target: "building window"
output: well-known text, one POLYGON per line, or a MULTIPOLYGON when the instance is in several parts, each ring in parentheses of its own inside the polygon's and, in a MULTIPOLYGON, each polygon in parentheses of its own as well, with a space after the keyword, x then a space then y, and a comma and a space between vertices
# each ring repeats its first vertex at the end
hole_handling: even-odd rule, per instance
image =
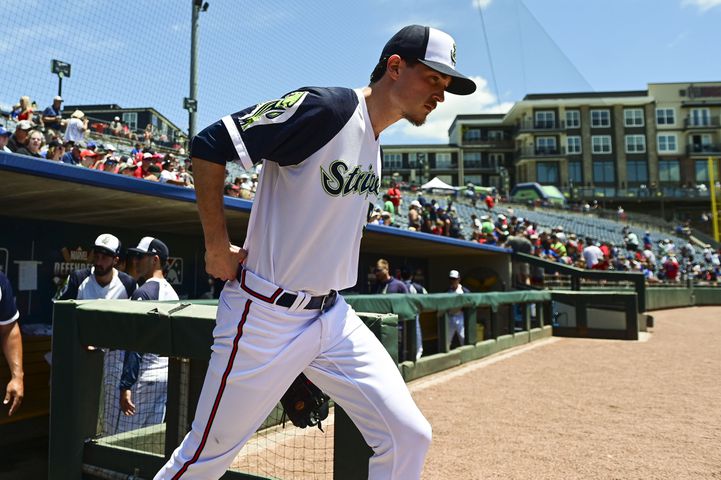
POLYGON ((657 125, 675 125, 675 112, 673 108, 656 108, 656 117, 657 125))
POLYGON ((436 168, 451 168, 451 153, 436 153, 435 157, 436 161, 436 168))
POLYGON ((465 152, 463 157, 464 159, 464 168, 481 168, 481 160, 482 156, 481 152, 465 152))
POLYGON ((500 130, 489 130, 487 134, 488 141, 489 140, 503 140, 503 134, 504 132, 500 130))
POLYGON ((592 153, 597 154, 608 153, 612 153, 611 140, 611 136, 605 135, 601 136, 591 136, 592 144, 592 153))
POLYGON ((465 131, 463 140, 471 142, 476 141, 480 141, 481 139, 481 133, 480 129, 476 129, 474 128, 472 129, 468 129, 465 131))
POLYGON ((648 182, 648 166, 646 160, 633 160, 627 162, 627 177, 628 183, 642 184, 648 182))
POLYGON ((536 143, 536 154, 542 155, 545 154, 557 154, 556 137, 536 137, 535 141, 536 143))
POLYGON ((658 152, 664 153, 673 152, 677 152, 677 138, 676 134, 659 134, 657 138, 658 148, 658 152))
POLYGON ((569 161, 568 164, 568 178, 570 182, 576 185, 583 185, 583 180, 582 161, 569 161))
POLYGON ((137 112, 131 112, 129 113, 123 113, 122 118, 123 123, 127 124, 129 129, 132 131, 136 131, 137 129, 137 123, 138 119, 137 116, 137 112))
POLYGON ((695 182, 709 182, 708 165, 708 160, 695 160, 695 182))
POLYGON ((659 178, 660 182, 673 182, 675 183, 680 182, 680 164, 679 160, 659 160, 659 178))
POLYGON ((383 167, 391 169, 397 169, 402 167, 402 154, 398 153, 385 153, 383 159, 383 167))
POLYGON ((643 135, 625 135, 625 149, 626 153, 645 153, 646 149, 645 136, 643 135))
POLYGON ((417 159, 417 154, 415 153, 409 153, 408 156, 408 167, 411 168, 417 168, 418 164, 417 159))
POLYGON ((593 182, 596 184, 615 184, 615 170, 613 161, 593 161, 593 182))
POLYGON ((601 110, 590 110, 591 118, 591 127, 593 128, 610 127, 610 110, 606 109, 601 110))
POLYGON ((566 122, 566 128, 580 128, 580 110, 568 110, 565 112, 566 122))
POLYGON ((582 154, 581 138, 580 136, 567 136, 567 154, 582 154))
POLYGON ((502 153, 490 153, 489 156, 489 164, 488 168, 495 170, 498 170, 499 165, 502 165, 504 162, 504 154, 502 153))
POLYGON ((708 126, 711 124, 710 115, 710 110, 707 108, 692 108, 690 114, 690 126, 708 126))
POLYGON ((464 178, 465 183, 471 183, 475 185, 482 185, 482 176, 480 175, 465 175, 464 178))
POLYGON ((540 162, 536 164, 536 178, 538 183, 545 184, 558 184, 559 174, 559 167, 558 162, 540 162))
POLYGON ((643 109, 640 108, 636 109, 624 109, 624 125, 627 127, 635 127, 644 126, 644 114, 643 109))
POLYGON ((555 128, 555 111, 535 111, 535 128, 542 129, 555 128))

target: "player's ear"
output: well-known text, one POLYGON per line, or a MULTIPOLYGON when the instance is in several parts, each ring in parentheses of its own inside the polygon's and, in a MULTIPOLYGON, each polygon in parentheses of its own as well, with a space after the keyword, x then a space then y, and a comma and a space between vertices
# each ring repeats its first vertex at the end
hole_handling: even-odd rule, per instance
POLYGON ((400 74, 401 65, 403 61, 399 55, 395 54, 389 57, 387 61, 386 68, 387 73, 391 76, 394 80, 397 79, 400 74))

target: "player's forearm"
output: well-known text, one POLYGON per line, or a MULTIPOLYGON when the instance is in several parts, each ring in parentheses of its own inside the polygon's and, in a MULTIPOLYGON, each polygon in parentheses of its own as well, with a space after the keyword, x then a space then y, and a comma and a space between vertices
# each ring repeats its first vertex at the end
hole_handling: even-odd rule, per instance
POLYGON ((198 209, 204 234, 206 249, 220 248, 227 249, 229 242, 223 204, 223 189, 225 177, 225 166, 193 157, 193 166, 194 182, 198 209))
POLYGON ((17 322, 14 322, 10 325, 4 325, 0 326, 0 341, 5 358, 9 366, 12 378, 23 379, 22 356, 22 344, 20 330, 17 322))

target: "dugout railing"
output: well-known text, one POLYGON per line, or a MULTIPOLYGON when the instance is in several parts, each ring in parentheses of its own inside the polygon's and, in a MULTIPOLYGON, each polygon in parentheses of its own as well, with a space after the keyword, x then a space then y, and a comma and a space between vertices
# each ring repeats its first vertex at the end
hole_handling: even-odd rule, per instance
MULTIPOLYGON (((209 358, 215 314, 215 306, 187 303, 128 302, 114 301, 58 302, 55 306, 52 345, 53 357, 50 427, 49 478, 108 478, 118 474, 139 478, 152 478, 189 429, 209 358), (98 436, 103 412, 103 364, 106 352, 112 349, 150 352, 169 357, 166 413, 162 426, 145 427, 115 435, 98 436), (138 444, 139 437, 150 443, 138 444)), ((466 312, 467 338, 463 345, 448 352, 443 347, 417 361, 405 361, 398 364, 407 381, 515 346, 550 336, 550 292, 509 292, 504 293, 456 295, 394 295, 347 299, 358 312, 365 306, 380 312, 359 314, 397 361, 397 348, 405 343, 398 341, 399 324, 415 321, 415 314, 430 313, 440 320, 439 334, 443 328, 444 311, 461 308, 466 312)), ((229 470, 222 478, 334 478, 351 479, 367 477, 367 461, 371 452, 358 432, 339 407, 335 406, 332 438, 321 448, 332 449, 332 461, 325 465, 326 473, 299 470, 287 477, 275 470, 239 472, 229 470)), ((264 425, 268 431, 280 432, 277 412, 264 425)), ((304 436, 315 432, 286 425, 285 430, 304 436)), ((436 341, 446 343, 442 335, 436 335, 436 341)))

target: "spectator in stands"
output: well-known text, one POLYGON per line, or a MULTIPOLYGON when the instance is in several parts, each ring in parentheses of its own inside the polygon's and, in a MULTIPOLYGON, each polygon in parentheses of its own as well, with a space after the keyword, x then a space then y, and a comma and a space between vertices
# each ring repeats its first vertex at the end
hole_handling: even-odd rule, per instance
POLYGON ((394 207, 393 213, 400 213, 400 207, 402 203, 402 197, 400 189, 397 186, 396 182, 392 180, 390 183, 390 187, 387 192, 392 203, 394 207))
POLYGON ((390 213, 391 220, 393 223, 394 219, 395 211, 395 207, 391 200, 391 196, 387 193, 382 195, 383 203, 383 208, 382 206, 383 211, 390 213))
POLYGON ((372 293, 379 294, 402 293, 408 293, 408 289, 404 283, 390 275, 390 267, 388 261, 381 258, 377 262, 373 271, 377 282, 374 287, 372 293))
POLYGON ((112 122, 110 123, 109 128, 109 133, 114 136, 119 137, 125 136, 123 134, 123 125, 118 116, 115 116, 112 122))
POLYGON ((488 194, 486 194, 484 198, 484 201, 486 205, 487 211, 491 212, 495 205, 495 200, 492 195, 488 194))
POLYGON ((224 194, 227 196, 235 198, 240 198, 240 188, 238 185, 231 183, 225 185, 224 190, 224 194))
POLYGON ((8 141, 7 146, 9 150, 16 153, 19 149, 27 146, 28 137, 29 133, 33 126, 31 122, 27 120, 22 120, 17 123, 15 131, 8 141))
POLYGON ((81 152, 86 146, 84 142, 65 142, 65 152, 61 158, 61 162, 72 165, 80 165, 82 160, 81 152))
POLYGON ((586 263, 586 269, 594 269, 600 262, 604 260, 604 255, 601 249, 595 244, 591 238, 586 238, 585 242, 586 246, 583 251, 583 256, 586 263))
POLYGON ((54 139, 49 142, 48 149, 45 154, 45 159, 53 161, 60 161, 65 152, 64 146, 58 139, 54 139))
POLYGON ((680 266, 675 254, 672 251, 667 257, 663 263, 663 270, 664 276, 667 281, 674 282, 678 282, 680 279, 679 273, 680 271, 680 266))
POLYGON ((21 96, 19 102, 20 110, 17 116, 17 120, 21 121, 26 120, 32 122, 33 120, 33 111, 32 104, 31 100, 29 96, 21 96))
MULTIPOLYGON (((8 416, 12 416, 21 405, 24 395, 24 378, 22 352, 23 354, 21 333, 18 323, 19 314, 10 282, 4 273, 0 270, 0 347, 10 371, 10 377, 5 389, 3 400, 3 405, 9 405, 8 416)), ((7 378, 4 373, 3 378, 7 378)))
POLYGON ((244 199, 253 199, 253 184, 251 180, 249 174, 243 173, 238 177, 240 181, 239 185, 240 192, 240 197, 244 199))
POLYGON ((410 204, 408 212, 408 226, 409 230, 421 231, 422 218, 421 215, 421 205, 417 200, 413 200, 410 204))
POLYGON ((644 249, 648 249, 652 248, 653 243, 650 232, 646 231, 643 238, 643 247, 644 249))
POLYGON ((97 153, 94 151, 89 149, 85 149, 80 152, 81 161, 79 165, 86 168, 92 169, 95 165, 97 157, 97 153))
POLYGON ((161 169, 158 165, 154 164, 151 164, 148 168, 147 173, 143 178, 146 180, 158 182, 161 173, 161 169))
POLYGON ((132 177, 135 177, 134 173, 138 166, 132 163, 127 162, 127 157, 120 157, 126 159, 126 161, 119 164, 118 171, 119 174, 132 177))
POLYGON ((79 142, 84 140, 85 133, 88 128, 88 120, 85 115, 81 110, 75 110, 71 115, 71 117, 66 126, 65 141, 79 142))
POLYGON ((141 152, 142 155, 139 167, 135 172, 135 178, 144 178, 150 174, 149 169, 151 165, 153 165, 154 160, 153 158, 153 154, 149 152, 141 152))
POLYGON ((135 157, 136 156, 139 154, 140 154, 144 153, 142 149, 142 148, 141 144, 136 142, 134 145, 134 147, 131 151, 131 156, 135 157))
POLYGON ((65 123, 62 118, 62 105, 63 99, 59 96, 55 96, 52 105, 45 108, 42 114, 42 119, 45 129, 46 139, 49 141, 54 135, 60 135, 63 127, 65 123))
POLYGON ((0 126, 0 151, 9 153, 13 151, 7 146, 9 141, 12 134, 10 131, 5 129, 4 127, 0 126))
POLYGON ((161 171, 159 179, 160 183, 167 183, 173 185, 181 186, 185 186, 184 182, 179 180, 176 173, 173 168, 173 160, 166 157, 165 161, 161 164, 161 171))
POLYGON ((44 139, 44 135, 38 130, 31 130, 28 135, 27 143, 24 147, 20 147, 16 152, 16 153, 33 157, 38 158, 43 158, 40 152, 43 145, 44 139))
POLYGON ((145 129, 143 133, 143 140, 145 145, 149 147, 152 143, 154 139, 155 134, 155 130, 153 125, 151 124, 153 123, 148 123, 145 128, 145 129))
MULTIPOLYGON (((455 309, 447 312, 448 318, 446 341, 446 348, 449 349, 453 343, 454 337, 456 337, 459 345, 464 345, 465 335, 464 314, 462 309, 455 309)), ((451 270, 449 273, 449 287, 446 293, 454 293, 459 294, 470 293, 470 290, 461 284, 461 278, 458 270, 451 270)))

